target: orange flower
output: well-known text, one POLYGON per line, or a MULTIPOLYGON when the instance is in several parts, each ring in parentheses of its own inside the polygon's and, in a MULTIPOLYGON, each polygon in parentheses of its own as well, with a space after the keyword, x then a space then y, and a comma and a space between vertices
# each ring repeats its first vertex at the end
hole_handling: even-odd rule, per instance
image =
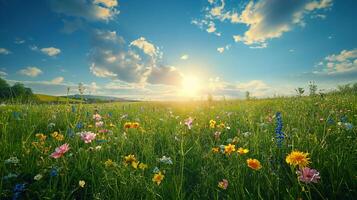
POLYGON ((127 122, 124 124, 124 128, 127 129, 132 127, 132 123, 131 122, 127 122))
POLYGON ((139 123, 137 122, 133 122, 131 126, 131 128, 138 128, 139 127, 139 123))
POLYGON ((310 158, 308 158, 309 153, 306 153, 298 151, 292 151, 286 158, 286 162, 291 165, 296 166, 298 165, 300 168, 308 166, 310 158))
POLYGON ((212 150, 213 153, 218 153, 219 152, 219 148, 217 147, 213 147, 212 150))
POLYGON ((250 169, 258 170, 262 168, 261 164, 260 163, 257 159, 253 159, 249 158, 248 160, 247 158, 247 163, 248 167, 252 168, 250 169))
POLYGON ((160 185, 162 181, 164 178, 164 176, 161 172, 160 170, 158 173, 154 174, 154 178, 153 176, 152 181, 156 183, 158 185, 160 185))
POLYGON ((235 147, 235 145, 229 144, 224 147, 225 151, 224 150, 225 154, 231 155, 230 154, 236 150, 235 147))

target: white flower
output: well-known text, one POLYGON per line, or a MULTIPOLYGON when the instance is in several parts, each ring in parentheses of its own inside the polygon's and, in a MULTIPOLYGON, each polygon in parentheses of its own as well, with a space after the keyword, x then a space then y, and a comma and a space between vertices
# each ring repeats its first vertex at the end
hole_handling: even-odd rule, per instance
POLYGON ((34 180, 38 181, 42 179, 43 177, 43 175, 41 174, 36 174, 38 175, 34 176, 34 180))

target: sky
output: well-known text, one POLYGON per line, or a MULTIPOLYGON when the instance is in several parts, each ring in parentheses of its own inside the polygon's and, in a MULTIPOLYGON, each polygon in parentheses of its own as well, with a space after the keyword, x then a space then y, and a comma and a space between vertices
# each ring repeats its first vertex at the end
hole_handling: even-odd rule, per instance
POLYGON ((308 81, 314 81, 320 89, 327 91, 339 84, 353 83, 357 81, 357 17, 355 0, 252 0, 248 1, 234 0, 72 0, 36 0, 31 1, 11 0, 0 0, 0 76, 11 84, 22 82, 36 93, 55 95, 65 95, 70 87, 70 94, 78 93, 77 85, 83 82, 87 94, 150 100, 172 100, 192 98, 204 98, 208 93, 217 98, 242 98, 247 90, 255 97, 268 97, 278 95, 293 95, 296 87, 308 88, 308 81))

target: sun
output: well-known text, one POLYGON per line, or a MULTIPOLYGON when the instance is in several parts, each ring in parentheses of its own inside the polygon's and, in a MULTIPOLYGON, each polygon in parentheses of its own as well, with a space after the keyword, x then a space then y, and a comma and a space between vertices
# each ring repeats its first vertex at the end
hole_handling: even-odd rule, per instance
POLYGON ((184 96, 190 97, 194 97, 198 95, 198 93, 201 88, 200 81, 197 77, 192 75, 187 75, 189 76, 184 76, 182 82, 182 89, 181 94, 184 96))

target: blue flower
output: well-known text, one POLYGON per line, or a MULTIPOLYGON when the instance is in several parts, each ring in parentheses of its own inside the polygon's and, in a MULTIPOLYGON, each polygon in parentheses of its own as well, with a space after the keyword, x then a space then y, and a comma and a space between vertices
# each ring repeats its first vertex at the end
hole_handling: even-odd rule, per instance
POLYGON ((78 122, 76 126, 77 129, 79 129, 83 128, 83 123, 82 122, 78 122))
POLYGON ((344 123, 346 123, 348 119, 347 116, 342 116, 341 118, 340 116, 340 121, 344 123))
POLYGON ((329 125, 335 124, 334 123, 334 122, 333 118, 329 117, 328 116, 327 123, 329 125))
POLYGON ((353 129, 353 125, 350 123, 346 123, 344 124, 347 131, 348 130, 352 130, 353 129))
POLYGON ((19 198, 21 193, 25 190, 25 184, 23 183, 21 184, 16 184, 14 188, 13 189, 14 194, 13 196, 13 200, 15 200, 19 198))
POLYGON ((278 148, 279 146, 280 148, 284 139, 284 133, 282 131, 283 125, 282 116, 281 118, 281 114, 282 113, 278 112, 276 114, 276 121, 277 121, 275 130, 278 148))
POLYGON ((50 172, 50 176, 53 177, 58 176, 58 172, 57 168, 52 168, 50 172))

